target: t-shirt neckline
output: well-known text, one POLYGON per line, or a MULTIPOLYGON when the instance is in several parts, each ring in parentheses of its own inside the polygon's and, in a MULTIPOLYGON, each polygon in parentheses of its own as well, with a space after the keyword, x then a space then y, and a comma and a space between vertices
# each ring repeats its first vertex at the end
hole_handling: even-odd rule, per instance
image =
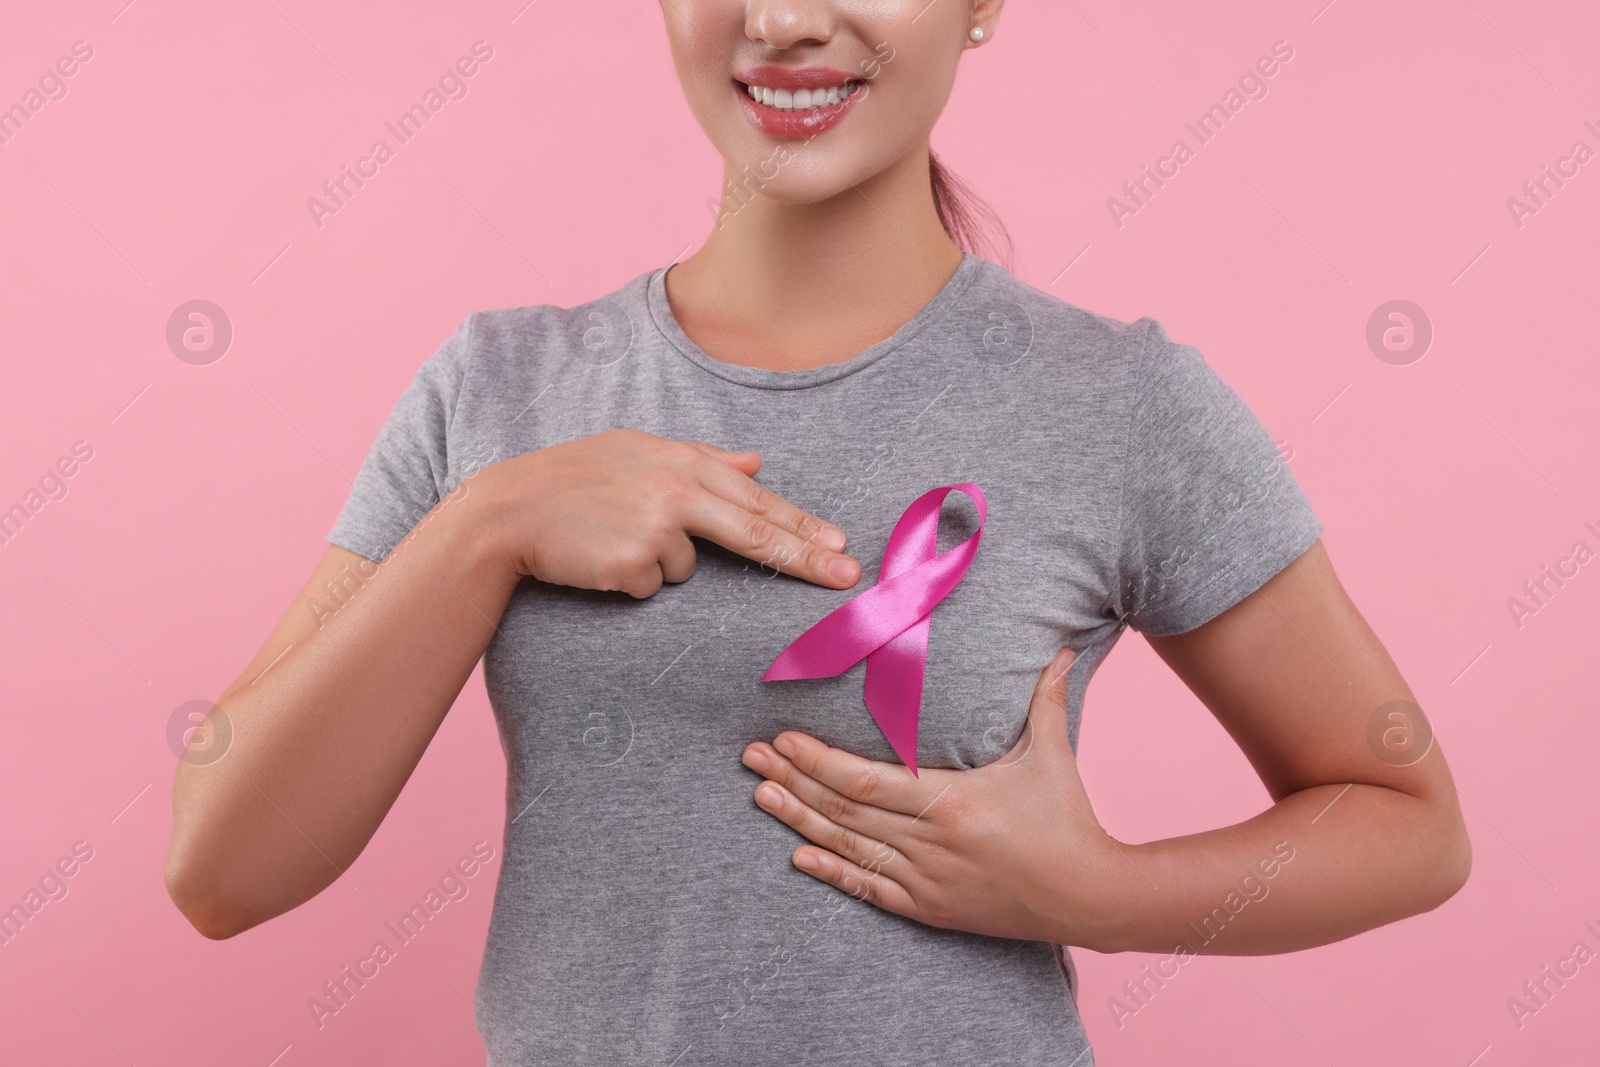
POLYGON ((825 384, 855 373, 885 357, 910 340, 930 323, 948 311, 975 277, 983 260, 971 252, 963 251, 963 258, 949 279, 922 308, 890 336, 870 346, 846 361, 812 368, 784 371, 729 363, 709 355, 682 330, 671 310, 665 291, 665 275, 674 263, 658 268, 648 275, 646 289, 649 312, 658 330, 688 360, 715 375, 736 384, 759 389, 795 389, 825 384))

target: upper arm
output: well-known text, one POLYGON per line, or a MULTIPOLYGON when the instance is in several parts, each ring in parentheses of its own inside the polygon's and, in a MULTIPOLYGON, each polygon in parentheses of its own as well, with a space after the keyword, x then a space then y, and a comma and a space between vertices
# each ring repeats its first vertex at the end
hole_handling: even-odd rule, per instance
POLYGON ((417 369, 380 427, 342 507, 327 534, 328 545, 322 557, 261 648, 223 696, 249 686, 293 646, 311 641, 345 600, 352 596, 394 547, 446 493, 451 482, 450 424, 472 350, 473 317, 469 315, 417 369))
POLYGON ((1217 718, 1249 760, 1274 800, 1315 785, 1361 783, 1391 788, 1436 803, 1444 813, 1459 817, 1451 774, 1412 693, 1387 651, 1346 594, 1320 540, 1245 599, 1193 630, 1164 636, 1145 635, 1151 646, 1217 718))

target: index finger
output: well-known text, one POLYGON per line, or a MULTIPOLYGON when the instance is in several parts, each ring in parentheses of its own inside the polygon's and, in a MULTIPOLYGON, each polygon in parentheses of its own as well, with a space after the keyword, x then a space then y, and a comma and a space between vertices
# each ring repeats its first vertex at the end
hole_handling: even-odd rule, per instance
POLYGON ((851 800, 887 810, 920 817, 947 788, 936 784, 925 769, 921 778, 915 777, 904 764, 873 761, 833 747, 803 733, 788 731, 778 734, 772 743, 773 747, 803 773, 851 800))
POLYGON ((733 466, 706 456, 706 463, 698 469, 698 480, 707 493, 687 505, 684 526, 686 532, 715 542, 732 551, 796 577, 833 588, 847 588, 860 579, 860 563, 835 549, 844 547, 845 537, 842 531, 764 487, 733 466))

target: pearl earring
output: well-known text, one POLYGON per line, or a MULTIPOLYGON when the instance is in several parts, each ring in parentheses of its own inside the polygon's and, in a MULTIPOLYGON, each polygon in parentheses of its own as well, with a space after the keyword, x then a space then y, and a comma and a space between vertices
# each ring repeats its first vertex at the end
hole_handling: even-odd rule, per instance
POLYGON ((975 42, 981 42, 985 36, 983 28, 975 25, 969 32, 970 38, 975 42))

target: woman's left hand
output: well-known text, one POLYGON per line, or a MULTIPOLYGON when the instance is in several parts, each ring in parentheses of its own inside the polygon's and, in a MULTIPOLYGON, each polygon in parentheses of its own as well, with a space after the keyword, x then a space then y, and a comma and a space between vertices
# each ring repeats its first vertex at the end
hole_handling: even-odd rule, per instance
POLYGON ((1130 877, 1138 878, 1128 847, 1112 839, 1099 824, 1082 783, 1068 738, 1065 676, 1075 654, 1067 649, 1040 673, 1021 739, 1003 758, 979 768, 955 770, 924 767, 916 778, 904 764, 869 761, 792 730, 779 734, 772 745, 753 743, 744 752, 743 763, 769 780, 755 788, 756 803, 814 843, 796 848, 791 860, 804 872, 884 909, 936 927, 1115 951, 1122 917, 1117 904, 1130 877))

